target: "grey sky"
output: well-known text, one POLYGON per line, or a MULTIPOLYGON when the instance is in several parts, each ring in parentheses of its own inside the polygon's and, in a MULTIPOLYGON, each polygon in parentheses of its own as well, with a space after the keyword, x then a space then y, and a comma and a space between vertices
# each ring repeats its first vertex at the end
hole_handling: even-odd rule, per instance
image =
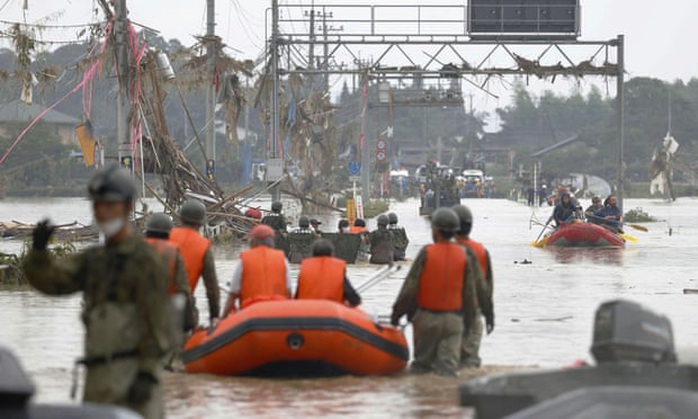
MULTIPOLYGON (((626 64, 629 76, 651 76, 669 80, 679 78, 687 80, 697 74, 698 58, 691 46, 698 13, 698 2, 691 0, 669 0, 662 2, 643 0, 582 0, 582 39, 610 39, 621 33, 627 35, 626 64)), ((165 38, 177 38, 187 45, 194 43, 192 35, 204 33, 205 0, 128 0, 133 21, 158 29, 165 38)), ((242 52, 234 53, 240 58, 256 58, 261 54, 264 42, 265 11, 269 6, 270 0, 217 0, 217 32, 227 44, 242 52)), ((53 23, 80 23, 90 21, 94 0, 28 0, 27 22, 34 22, 48 16, 61 14, 53 23)), ((532 90, 551 89, 565 92, 577 88, 585 90, 594 83, 614 95, 613 83, 598 79, 588 79, 581 81, 556 81, 555 85, 537 82, 531 84, 532 90)), ((476 91, 475 108, 488 109, 505 104, 508 88, 506 82, 488 86, 494 93, 502 98, 498 100, 476 91)), ((21 0, 12 0, 0 13, 0 19, 22 20, 21 0)), ((381 4, 466 4, 462 1, 442 0, 432 2, 412 0, 382 0, 381 4)), ((45 32, 45 39, 70 39, 73 32, 67 30, 45 32)), ((281 0, 282 4, 310 4, 310 0, 281 0)), ((331 4, 346 3, 350 1, 319 0, 315 3, 331 4)), ((509 64, 494 57, 492 65, 509 64)), ((350 2, 356 4, 380 3, 360 0, 350 2)), ((372 56, 376 53, 367 48, 364 57, 372 56)), ((408 53, 424 56, 422 51, 414 50, 408 53)), ((291 13, 285 7, 281 13, 291 13)), ((296 24, 298 30, 303 24, 296 24)), ((0 46, 7 46, 6 40, 0 46)))

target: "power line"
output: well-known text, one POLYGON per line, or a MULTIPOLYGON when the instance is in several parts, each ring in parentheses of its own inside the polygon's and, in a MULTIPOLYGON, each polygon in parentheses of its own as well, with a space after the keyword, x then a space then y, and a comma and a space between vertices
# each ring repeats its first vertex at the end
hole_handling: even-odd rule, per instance
MULTIPOLYGON (((76 28, 87 28, 104 24, 105 22, 92 23, 82 24, 60 25, 52 24, 35 24, 13 21, 4 20, 0 19, 0 23, 11 25, 17 25, 27 27, 44 29, 45 28, 65 29, 76 28)), ((3 9, 0 7, 0 11, 3 9)))

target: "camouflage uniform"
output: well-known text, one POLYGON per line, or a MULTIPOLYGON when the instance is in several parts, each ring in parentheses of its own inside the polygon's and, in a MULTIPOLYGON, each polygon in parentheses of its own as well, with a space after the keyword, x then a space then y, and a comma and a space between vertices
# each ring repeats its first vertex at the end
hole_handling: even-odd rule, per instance
POLYGON ((432 371, 444 375, 457 375, 458 367, 460 362, 462 339, 463 334, 472 328, 476 319, 476 299, 479 299, 482 311, 486 316, 493 315, 493 305, 486 288, 482 273, 477 261, 472 252, 466 250, 467 256, 467 265, 465 275, 465 285, 463 289, 463 315, 456 313, 438 313, 419 309, 417 302, 417 296, 421 277, 426 263, 427 255, 426 248, 423 248, 415 260, 404 282, 393 308, 393 317, 399 318, 406 313, 409 321, 413 321, 414 360, 411 366, 411 370, 416 373, 420 373, 432 371))
POLYGON ((82 252, 60 260, 54 260, 46 250, 31 250, 26 257, 23 267, 28 280, 38 290, 47 294, 62 295, 83 291, 84 307, 82 318, 86 328, 85 357, 81 362, 87 366, 87 376, 84 391, 84 401, 120 405, 138 412, 147 418, 164 418, 164 411, 160 378, 162 358, 171 347, 170 300, 167 294, 169 275, 158 254, 138 236, 132 236, 117 245, 91 247, 82 252), (149 374, 155 381, 150 388, 150 398, 139 404, 133 404, 129 399, 130 388, 140 373, 149 374))
POLYGON ((288 235, 289 248, 289 252, 287 256, 290 263, 298 264, 304 259, 311 256, 312 252, 311 248, 314 241, 321 237, 320 235, 308 228, 302 228, 293 232, 288 235))
POLYGON ((395 241, 394 256, 394 261, 401 261, 405 260, 406 254, 406 249, 409 243, 409 239, 404 228, 399 226, 395 224, 389 224, 388 229, 393 235, 395 241))
POLYGON ((282 214, 272 212, 262 218, 261 223, 270 227, 276 231, 280 231, 285 232, 287 228, 287 222, 285 218, 282 214))
POLYGON ((370 246, 370 252, 371 254, 369 262, 373 264, 388 264, 393 262, 393 254, 395 247, 395 240, 392 232, 384 228, 380 228, 369 233, 368 239, 370 246))
MULTIPOLYGON (((464 334, 461 353, 461 366, 474 367, 479 367, 481 364, 481 358, 478 356, 483 334, 483 326, 482 311, 478 304, 476 312, 476 317, 474 322, 467 334, 464 334)), ((488 270, 484 279, 490 298, 493 298, 493 282, 492 265, 489 252, 486 252, 488 270)))

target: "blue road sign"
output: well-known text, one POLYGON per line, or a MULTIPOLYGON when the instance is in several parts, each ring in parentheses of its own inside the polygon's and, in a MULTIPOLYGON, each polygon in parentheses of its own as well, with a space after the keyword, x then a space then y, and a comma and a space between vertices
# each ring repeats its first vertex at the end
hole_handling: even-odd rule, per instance
POLYGON ((361 163, 359 162, 349 162, 348 165, 348 170, 351 176, 356 176, 360 175, 361 169, 361 163))

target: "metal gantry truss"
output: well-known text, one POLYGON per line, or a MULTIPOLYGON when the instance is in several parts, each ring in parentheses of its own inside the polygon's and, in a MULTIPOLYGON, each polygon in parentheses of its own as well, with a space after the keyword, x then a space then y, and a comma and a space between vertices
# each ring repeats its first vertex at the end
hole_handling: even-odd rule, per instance
MULTIPOLYGON (((587 76, 615 78, 617 82, 617 99, 618 156, 617 189, 619 201, 622 205, 623 188, 624 112, 624 36, 599 41, 579 40, 569 34, 557 36, 534 34, 507 34, 480 36, 470 33, 467 24, 467 5, 461 4, 424 5, 394 5, 316 4, 311 5, 289 4, 283 6, 287 14, 278 18, 279 38, 269 40, 281 50, 279 61, 288 63, 286 69, 279 68, 278 76, 297 74, 308 76, 333 75, 339 76, 356 75, 377 80, 414 78, 431 79, 461 79, 486 92, 487 83, 493 78, 508 76, 535 77, 554 81, 558 77, 580 78, 587 76), (308 48, 322 45, 327 52, 318 66, 293 66, 291 54, 301 48, 308 48), (321 37, 311 36, 310 31, 305 31, 315 10, 321 10, 324 15, 332 16, 328 22, 341 29, 321 37), (495 54, 506 57, 507 63, 494 66, 490 64, 495 54), (369 47, 376 55, 368 64, 361 54, 369 47), (415 47, 430 48, 431 53, 416 54, 408 50, 415 47), (391 55, 397 53, 404 65, 391 64, 391 55), (336 65, 346 56, 351 60, 350 64, 336 65), (484 76, 484 81, 476 78, 484 76)), ((364 176, 364 191, 368 190, 368 176, 364 176)), ((368 163, 363 161, 364 174, 368 169, 368 163)))

